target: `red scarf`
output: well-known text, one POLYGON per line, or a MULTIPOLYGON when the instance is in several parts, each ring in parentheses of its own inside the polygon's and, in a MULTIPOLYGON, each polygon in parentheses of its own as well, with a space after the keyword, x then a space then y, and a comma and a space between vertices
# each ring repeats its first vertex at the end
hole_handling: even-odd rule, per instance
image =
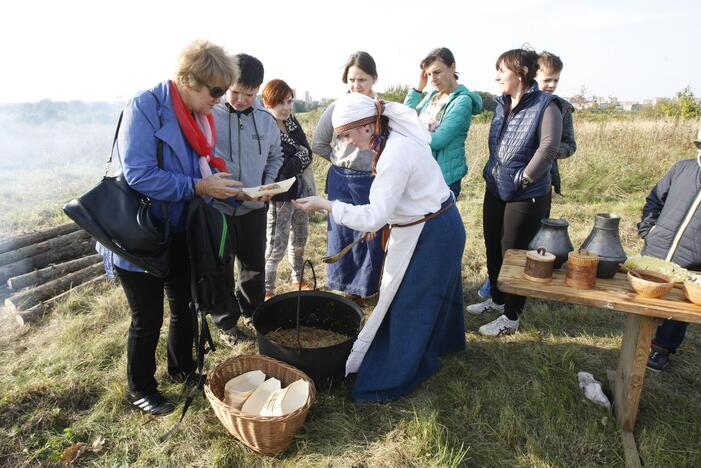
MULTIPOLYGON (((226 162, 221 158, 213 156, 213 146, 208 142, 206 137, 185 104, 175 83, 170 81, 170 88, 174 110, 181 130, 185 136, 187 141, 200 157, 206 158, 210 166, 217 169, 221 172, 226 172, 226 162)), ((216 141, 216 131, 214 118, 211 113, 206 116, 212 132, 213 141, 216 141)))

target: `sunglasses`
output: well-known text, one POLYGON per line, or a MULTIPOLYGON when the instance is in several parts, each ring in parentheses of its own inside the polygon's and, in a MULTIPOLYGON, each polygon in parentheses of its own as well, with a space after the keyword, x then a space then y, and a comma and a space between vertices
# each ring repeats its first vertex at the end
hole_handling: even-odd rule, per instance
POLYGON ((205 85, 207 88, 211 97, 214 99, 217 99, 221 97, 226 93, 226 89, 225 88, 215 87, 210 87, 209 85, 205 85))

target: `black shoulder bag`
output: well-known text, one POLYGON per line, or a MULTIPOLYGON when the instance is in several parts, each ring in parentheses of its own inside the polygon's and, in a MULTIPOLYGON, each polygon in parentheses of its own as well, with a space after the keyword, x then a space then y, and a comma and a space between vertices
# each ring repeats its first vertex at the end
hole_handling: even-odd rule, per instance
MULTIPOLYGON (((168 203, 162 203, 162 223, 151 213, 152 203, 150 198, 136 191, 129 186, 122 173, 114 178, 107 175, 109 170, 123 116, 123 111, 119 117, 105 174, 100 182, 88 192, 64 205, 63 209, 66 215, 94 237, 100 243, 119 256, 156 277, 163 278, 167 276, 169 271, 168 253, 171 236, 168 218, 168 203)), ((159 138, 157 150, 158 167, 163 169, 163 143, 159 138)))

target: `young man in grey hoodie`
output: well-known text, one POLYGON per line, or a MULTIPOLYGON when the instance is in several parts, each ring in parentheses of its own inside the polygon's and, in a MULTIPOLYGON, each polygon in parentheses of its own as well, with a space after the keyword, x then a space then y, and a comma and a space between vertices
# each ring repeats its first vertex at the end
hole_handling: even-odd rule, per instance
MULTIPOLYGON (((246 54, 238 54, 239 78, 226 92, 226 102, 221 102, 214 107, 213 113, 216 124, 217 137, 215 155, 227 161, 227 170, 235 180, 241 181, 244 187, 252 187, 275 182, 283 162, 280 131, 274 118, 256 99, 259 88, 263 81, 264 71, 262 63, 256 58, 246 54)), ((254 311, 264 300, 264 285, 267 203, 271 196, 251 199, 242 190, 236 198, 225 201, 214 200, 214 205, 227 216, 228 224, 234 247, 236 279, 235 292, 237 308, 224 315, 213 315, 214 322, 220 328, 222 341, 233 346, 239 333, 235 325, 242 314, 248 323, 254 311)))

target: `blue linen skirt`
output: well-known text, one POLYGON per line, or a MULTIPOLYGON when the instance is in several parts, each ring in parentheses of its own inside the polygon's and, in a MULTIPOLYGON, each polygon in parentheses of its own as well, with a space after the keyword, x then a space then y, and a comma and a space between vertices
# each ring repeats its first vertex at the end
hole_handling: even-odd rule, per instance
MULTIPOLYGON (((374 240, 358 243, 337 263, 329 264, 327 270, 327 286, 332 289, 364 297, 370 296, 378 292, 380 275, 384 256, 381 245, 381 237, 379 234, 374 240)), ((327 178, 327 192, 329 200, 336 200, 355 205, 365 205, 369 203, 369 192, 374 177, 368 172, 352 170, 331 165, 327 178)), ((332 216, 328 216, 327 229, 327 251, 329 256, 335 254, 363 234, 350 228, 336 223, 332 216)))
POLYGON ((466 234, 458 209, 454 205, 444 213, 426 222, 402 282, 358 371, 352 394, 353 400, 379 402, 399 399, 438 371, 439 365, 438 357, 447 353, 465 351, 464 311, 461 266, 466 234))

